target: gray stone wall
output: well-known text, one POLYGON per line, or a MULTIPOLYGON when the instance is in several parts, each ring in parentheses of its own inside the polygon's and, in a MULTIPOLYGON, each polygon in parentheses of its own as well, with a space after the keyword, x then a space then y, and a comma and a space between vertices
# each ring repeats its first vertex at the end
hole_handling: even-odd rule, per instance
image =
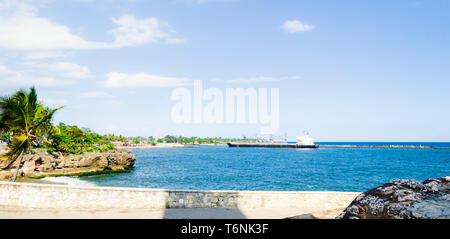
POLYGON ((359 193, 345 192, 290 192, 256 191, 197 191, 129 188, 87 187, 79 187, 60 185, 34 184, 0 182, 0 206, 43 209, 125 209, 150 209, 173 208, 211 208, 215 207, 234 208, 297 208, 311 211, 318 210, 326 210, 347 207, 359 193))

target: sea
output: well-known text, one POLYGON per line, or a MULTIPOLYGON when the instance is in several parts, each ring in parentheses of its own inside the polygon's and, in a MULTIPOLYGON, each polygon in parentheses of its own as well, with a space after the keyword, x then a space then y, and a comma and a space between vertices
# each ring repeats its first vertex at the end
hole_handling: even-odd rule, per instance
POLYGON ((171 148, 137 149, 132 150, 137 159, 133 171, 129 173, 83 177, 71 177, 47 178, 46 180, 73 185, 90 186, 153 188, 184 190, 240 190, 263 191, 337 191, 362 192, 396 179, 413 179, 421 181, 431 178, 450 176, 450 147, 450 143, 440 142, 338 142, 321 142, 322 145, 416 145, 445 147, 440 149, 374 148, 332 148, 302 149, 250 148, 230 148, 222 146, 200 146, 196 148, 171 148))

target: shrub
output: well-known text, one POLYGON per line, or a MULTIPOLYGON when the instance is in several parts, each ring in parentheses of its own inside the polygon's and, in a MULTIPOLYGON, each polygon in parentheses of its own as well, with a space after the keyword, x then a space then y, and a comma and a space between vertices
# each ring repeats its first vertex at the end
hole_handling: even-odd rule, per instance
POLYGON ((85 152, 91 152, 98 151, 102 152, 112 150, 116 150, 113 144, 108 140, 106 136, 102 136, 98 134, 93 132, 89 129, 83 128, 83 130, 75 126, 69 126, 61 124, 55 128, 58 133, 57 133, 50 136, 51 145, 48 145, 47 148, 50 151, 57 151, 69 154, 81 154, 85 152))

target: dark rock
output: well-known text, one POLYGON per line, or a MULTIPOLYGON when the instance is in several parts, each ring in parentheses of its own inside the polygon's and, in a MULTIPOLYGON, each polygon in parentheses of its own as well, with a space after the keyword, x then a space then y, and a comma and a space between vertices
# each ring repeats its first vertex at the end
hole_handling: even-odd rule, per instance
POLYGON ((395 180, 361 194, 336 218, 341 219, 450 219, 450 177, 444 177, 435 179, 429 179, 421 183, 415 180, 395 180))

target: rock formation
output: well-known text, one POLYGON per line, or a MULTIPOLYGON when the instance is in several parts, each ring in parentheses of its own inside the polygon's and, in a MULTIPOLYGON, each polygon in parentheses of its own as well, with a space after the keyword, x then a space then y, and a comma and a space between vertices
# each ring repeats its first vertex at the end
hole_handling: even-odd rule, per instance
MULTIPOLYGON (((30 177, 38 177, 68 175, 84 175, 82 174, 121 171, 126 170, 133 166, 136 160, 134 155, 129 151, 124 150, 103 152, 85 153, 81 155, 68 155, 66 156, 60 153, 51 153, 41 149, 36 149, 25 155, 21 169, 19 171, 19 175, 30 177)), ((3 168, 7 165, 6 161, 0 162, 0 180, 7 180, 12 177, 12 175, 19 162, 17 161, 7 168, 3 168)))
POLYGON ((415 180, 397 180, 390 182, 361 194, 336 218, 341 219, 450 219, 450 177, 443 177, 435 179, 429 179, 421 183, 415 180))

